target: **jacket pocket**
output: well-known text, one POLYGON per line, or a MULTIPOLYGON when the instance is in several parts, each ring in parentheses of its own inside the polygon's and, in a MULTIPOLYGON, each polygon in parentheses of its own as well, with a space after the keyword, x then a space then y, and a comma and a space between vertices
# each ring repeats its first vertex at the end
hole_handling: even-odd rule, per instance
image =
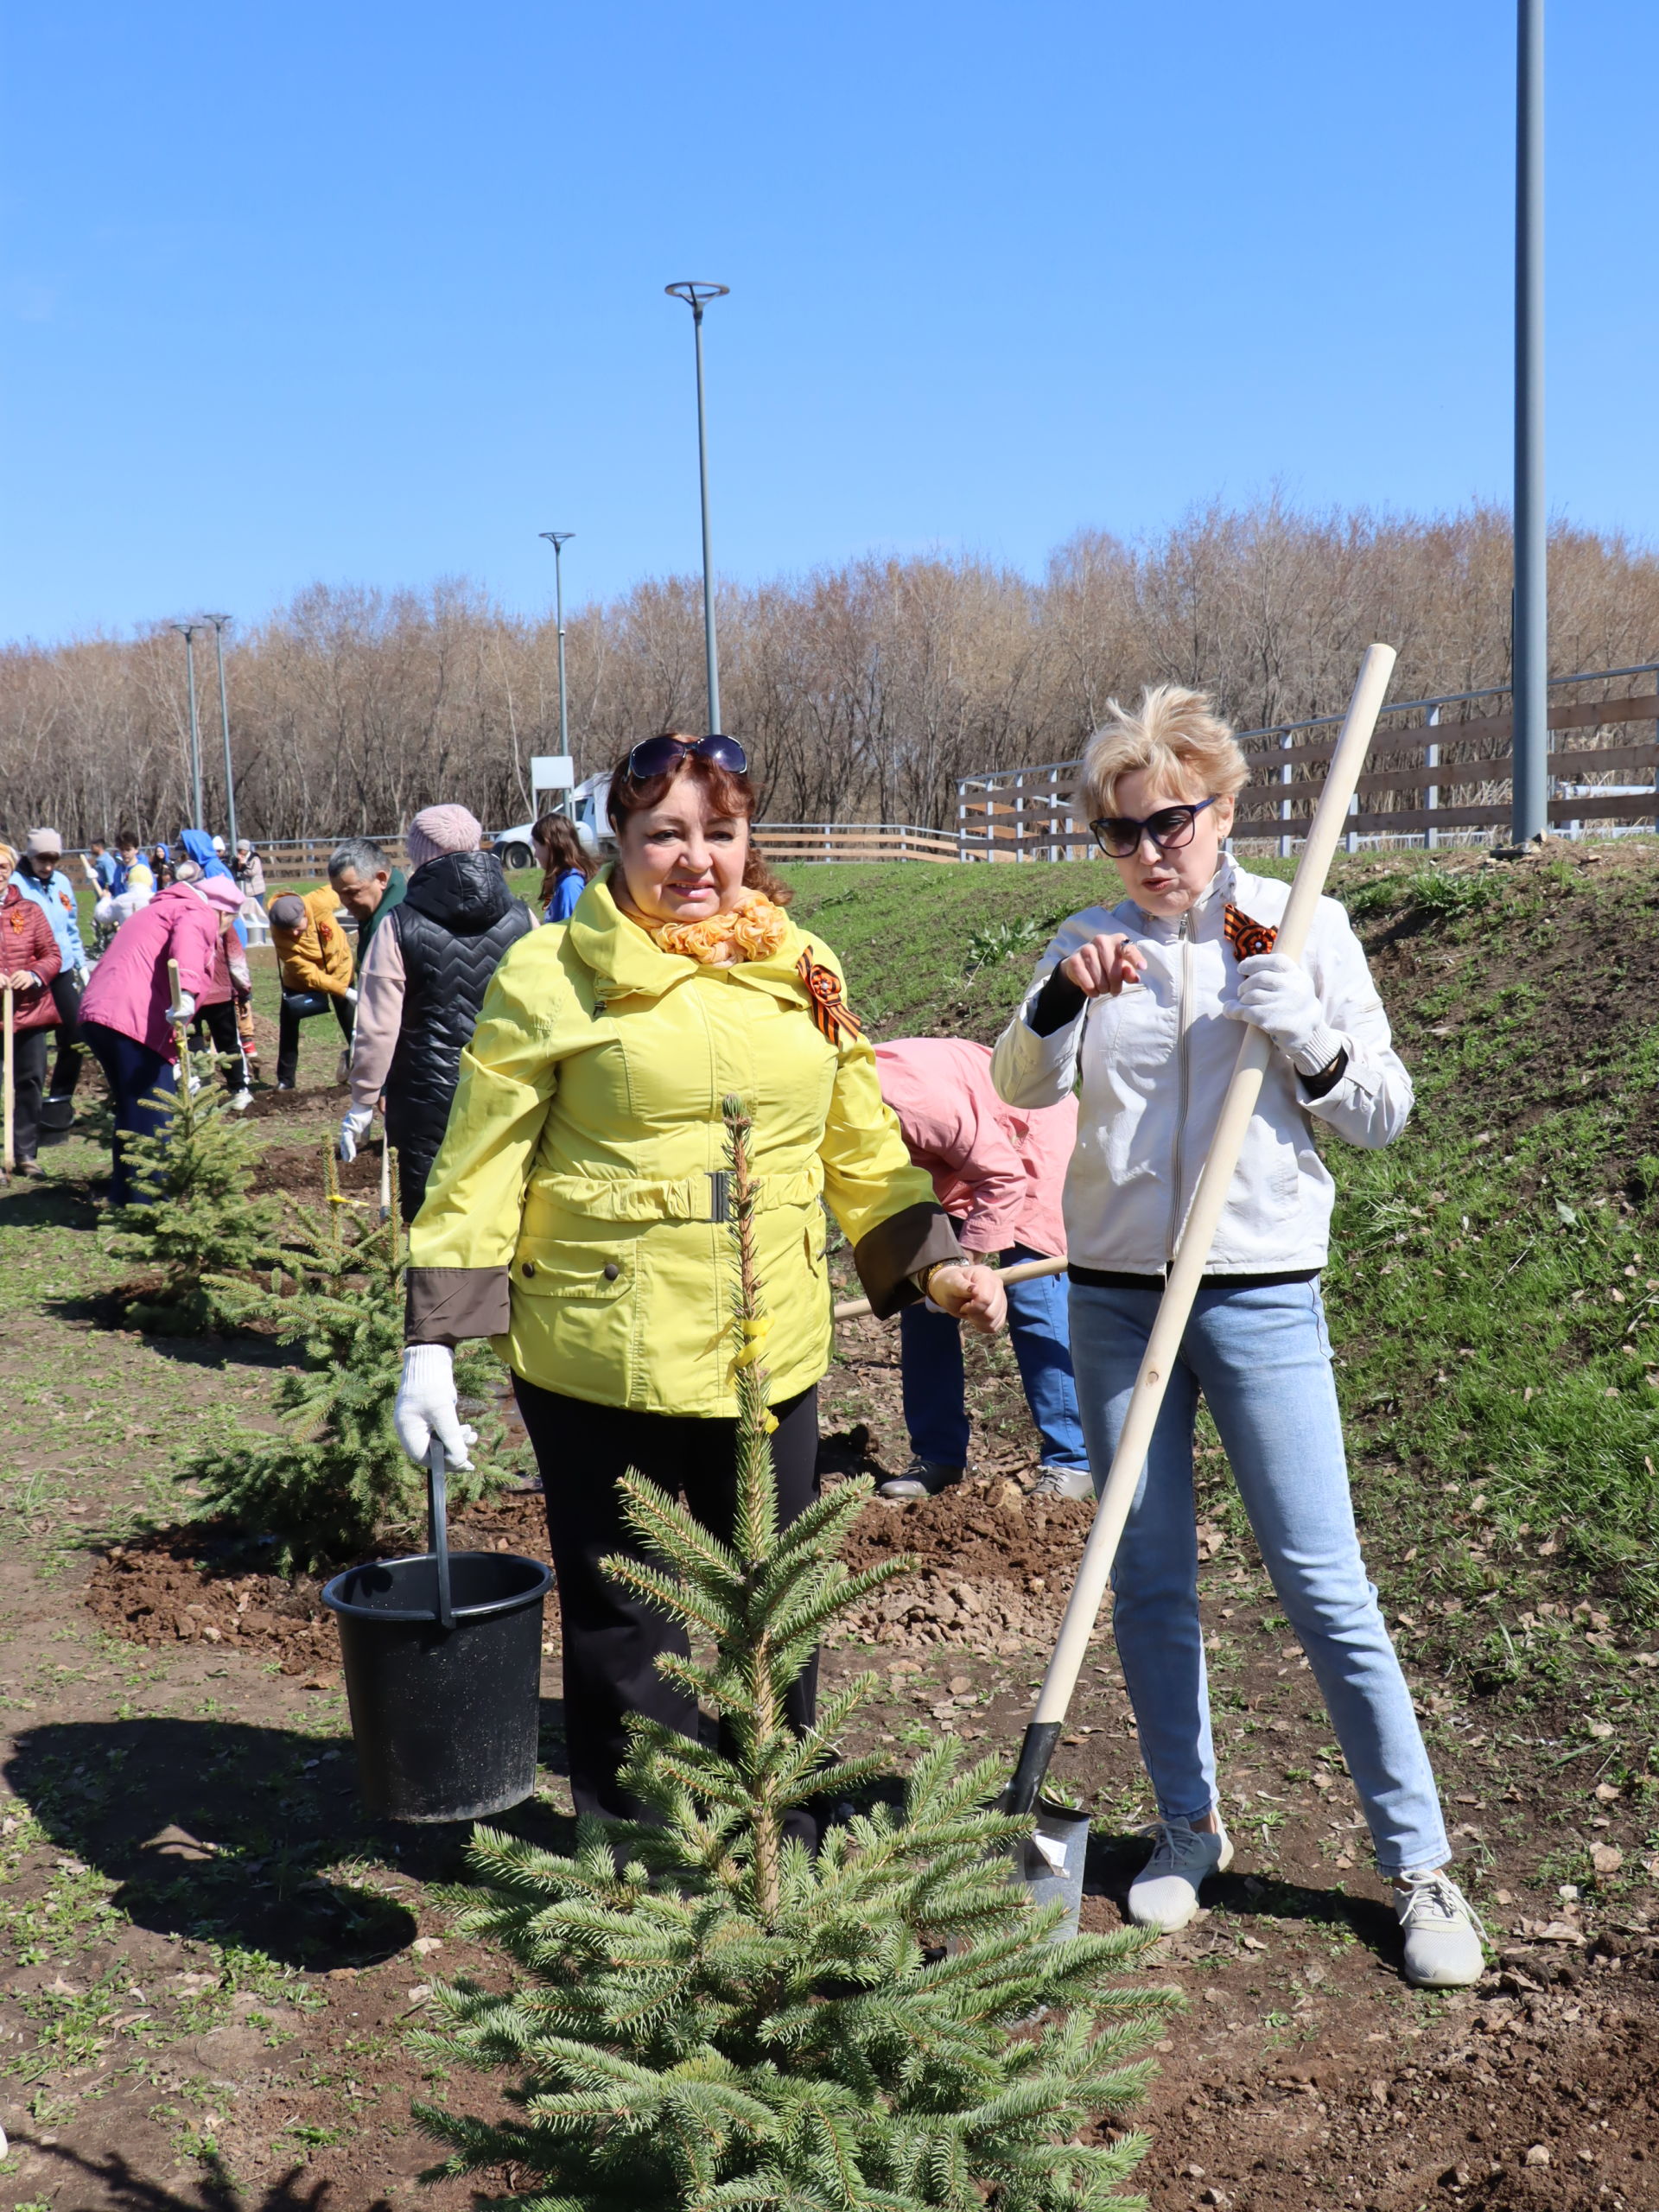
POLYGON ((635 1255, 632 1246, 620 1241, 522 1237, 511 1266, 514 1289, 536 1298, 594 1306, 609 1305, 626 1294, 633 1283, 635 1255))

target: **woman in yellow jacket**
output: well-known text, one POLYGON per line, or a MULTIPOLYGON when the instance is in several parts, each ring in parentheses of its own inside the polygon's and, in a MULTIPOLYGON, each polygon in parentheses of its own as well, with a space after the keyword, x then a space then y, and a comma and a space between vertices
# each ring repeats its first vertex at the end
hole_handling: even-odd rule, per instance
MULTIPOLYGON (((780 1519, 793 1519, 816 1496, 817 1387, 833 1351, 823 1203, 841 1225, 878 1314, 923 1297, 987 1330, 1001 1325, 1006 1300, 993 1272, 966 1263, 927 1176, 912 1166, 832 952, 783 912, 786 897, 749 844, 754 795, 742 748, 731 738, 668 735, 636 745, 614 772, 608 800, 620 857, 583 892, 569 924, 534 931, 506 954, 486 995, 410 1245, 408 1348, 397 1406, 398 1433, 412 1458, 423 1459, 434 1433, 460 1465, 472 1436, 458 1422, 451 1354, 461 1340, 487 1335, 508 1365, 540 1469, 563 1615, 567 1744, 576 1810, 632 1818, 640 1810, 617 1782, 630 1710, 695 1734, 694 1706, 656 1672, 657 1656, 684 1646, 664 1618, 613 1585, 599 1562, 638 1548, 619 1514, 617 1478, 636 1466, 724 1539, 731 1535, 735 1476, 723 1097, 736 1092, 754 1115, 760 1263, 775 1325, 767 1339, 780 1519)), ((816 1684, 810 1673, 795 1690, 792 1720, 810 1726, 816 1684)))

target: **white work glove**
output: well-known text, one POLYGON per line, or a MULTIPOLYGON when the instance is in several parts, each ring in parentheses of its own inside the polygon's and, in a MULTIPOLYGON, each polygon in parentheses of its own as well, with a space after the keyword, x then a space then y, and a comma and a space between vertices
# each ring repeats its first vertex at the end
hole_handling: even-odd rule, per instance
POLYGON ((167 1016, 168 1022, 177 1025, 190 1020, 194 1016, 197 1007, 194 995, 181 989, 177 1004, 168 1007, 167 1016))
POLYGON ((340 995, 346 1003, 354 1007, 358 1001, 359 993, 356 986, 348 986, 340 995))
POLYGON ((40 987, 40 978, 32 971, 15 971, 4 978, 4 988, 20 994, 34 990, 40 987))
POLYGON ((1287 954, 1274 951, 1252 956, 1239 963, 1234 993, 1221 1001, 1223 1014, 1262 1029, 1300 1072, 1310 1077, 1328 1067, 1344 1048, 1343 1039, 1327 1026, 1319 998, 1307 972, 1287 954))
POLYGON ((432 1438, 435 1436, 443 1447, 448 1467, 467 1469, 472 1465, 468 1452, 477 1432, 460 1424, 452 1349, 441 1344, 416 1344, 405 1348, 402 1376, 394 1407, 394 1426, 400 1444, 411 1459, 424 1467, 432 1438))
POLYGON ((90 980, 90 967, 84 963, 76 967, 72 972, 79 987, 84 990, 90 980))
POLYGON ((366 1135, 373 1117, 373 1108, 349 1109, 341 1119, 337 1155, 343 1163, 350 1164, 356 1157, 360 1140, 366 1135))

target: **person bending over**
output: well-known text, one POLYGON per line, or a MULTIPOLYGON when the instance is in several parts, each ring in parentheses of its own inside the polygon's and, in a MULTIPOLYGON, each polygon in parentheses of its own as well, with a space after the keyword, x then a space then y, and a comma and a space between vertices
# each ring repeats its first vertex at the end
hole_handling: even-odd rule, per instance
MULTIPOLYGON (((1076 1099, 1031 1111, 1008 1107, 991 1083, 989 1049, 963 1038, 898 1039, 875 1046, 883 1096, 897 1116, 913 1162, 928 1173, 967 1252, 991 1266, 1065 1255, 1060 1193, 1076 1132, 1076 1099)), ((1010 1339, 1042 1450, 1034 1495, 1081 1499, 1093 1495, 1071 1370, 1064 1279, 1054 1274, 1006 1287, 1010 1339)), ((880 1485, 882 1497, 907 1500, 934 1494, 963 1478, 969 1436, 959 1325, 931 1306, 912 1306, 899 1314, 903 1402, 912 1459, 906 1472, 880 1485)))
POLYGON ((1090 908, 1064 923, 993 1056, 996 1088, 1013 1104, 1043 1106, 1080 1089, 1078 1140, 1065 1190, 1071 1340, 1082 1416, 1096 1481, 1103 1481, 1247 1024, 1265 1033, 1274 1048, 1120 1547, 1113 1577, 1115 1633, 1160 1819, 1154 1853, 1130 1890, 1130 1915, 1141 1924, 1177 1929, 1197 1910, 1199 1883, 1233 1857, 1220 1810, 1198 1600, 1192 1438, 1200 1393, 1217 1426, 1280 1604, 1299 1637, 1341 1745, 1404 1929, 1407 1978, 1423 1986, 1460 1986, 1478 1978, 1483 1952, 1473 1914, 1446 1869, 1449 1847, 1429 1757, 1357 1543, 1320 1289, 1334 1191, 1313 1132, 1370 1148, 1391 1143, 1406 1126, 1414 1096, 1362 950, 1339 904, 1321 899, 1302 965, 1273 949, 1289 887, 1247 872, 1223 851, 1248 766, 1229 728, 1200 693, 1160 685, 1130 715, 1115 703, 1088 749, 1082 779, 1093 833, 1116 866, 1122 903, 1090 908))
POLYGON ((177 1025, 194 1016, 196 1000, 209 988, 216 962, 221 919, 236 916, 240 893, 226 875, 172 884, 123 923, 94 968, 81 1005, 83 1033, 109 1084, 115 1122, 111 1202, 118 1206, 147 1195, 133 1187, 128 1173, 124 1138, 159 1132, 167 1119, 154 1095, 176 1090, 177 1025), (178 963, 181 996, 172 1003, 168 963, 178 963))
POLYGON ((336 917, 337 899, 332 885, 321 886, 303 895, 286 893, 272 901, 267 913, 278 959, 281 987, 276 1089, 289 1091, 296 1087, 301 1025, 304 1020, 332 1011, 344 1040, 335 1082, 346 1080, 357 993, 353 982, 351 944, 336 917))
MULTIPOLYGON (((657 1656, 685 1646, 671 1624, 606 1575, 603 1560, 641 1550, 621 1511, 617 1481, 632 1466, 674 1495, 723 1541, 732 1539, 736 1484, 724 1096, 736 1093, 754 1115, 758 1261, 772 1325, 765 1342, 776 1429, 770 1439, 781 1520, 792 1520, 817 1496, 817 1387, 833 1351, 823 1204, 842 1227, 876 1312, 886 1315, 923 1296, 983 1327, 1001 1325, 1005 1300, 993 1273, 965 1263, 950 1224, 881 1100, 874 1058, 823 938, 790 922, 786 897, 749 841, 755 793, 743 747, 729 737, 668 734, 639 742, 618 763, 609 791, 620 856, 588 885, 568 925, 530 932, 501 961, 467 1050, 447 1133, 410 1240, 409 1339, 396 1420, 407 1451, 421 1461, 433 1433, 463 1463, 451 1347, 487 1335, 508 1365, 541 1472, 562 1611, 567 1740, 576 1810, 632 1819, 643 1812, 619 1781, 630 1711, 695 1736, 696 1702, 657 1672, 657 1656)), ((807 1669, 789 1694, 793 1725, 811 1725, 817 1670, 807 1669)))

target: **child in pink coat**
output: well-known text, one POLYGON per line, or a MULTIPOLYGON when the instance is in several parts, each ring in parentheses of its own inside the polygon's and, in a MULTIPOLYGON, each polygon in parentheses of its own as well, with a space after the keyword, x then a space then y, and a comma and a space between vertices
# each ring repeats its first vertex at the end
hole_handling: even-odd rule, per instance
MULTIPOLYGON (((964 1039, 904 1039, 875 1046, 883 1097, 897 1117, 914 1164, 929 1172, 965 1251, 994 1265, 1065 1255, 1060 1199, 1077 1127, 1076 1099, 1034 1110, 1008 1107, 991 1086, 989 1049, 964 1039)), ((1066 1278, 1062 1273, 1007 1286, 1009 1335, 1042 1447, 1037 1491, 1069 1497, 1090 1497, 1093 1489, 1077 1406, 1069 1344, 1066 1278)), ((905 1473, 880 1486, 883 1497, 909 1499, 938 1493, 964 1472, 969 1433, 958 1325, 927 1306, 900 1313, 903 1401, 913 1459, 905 1473)))

